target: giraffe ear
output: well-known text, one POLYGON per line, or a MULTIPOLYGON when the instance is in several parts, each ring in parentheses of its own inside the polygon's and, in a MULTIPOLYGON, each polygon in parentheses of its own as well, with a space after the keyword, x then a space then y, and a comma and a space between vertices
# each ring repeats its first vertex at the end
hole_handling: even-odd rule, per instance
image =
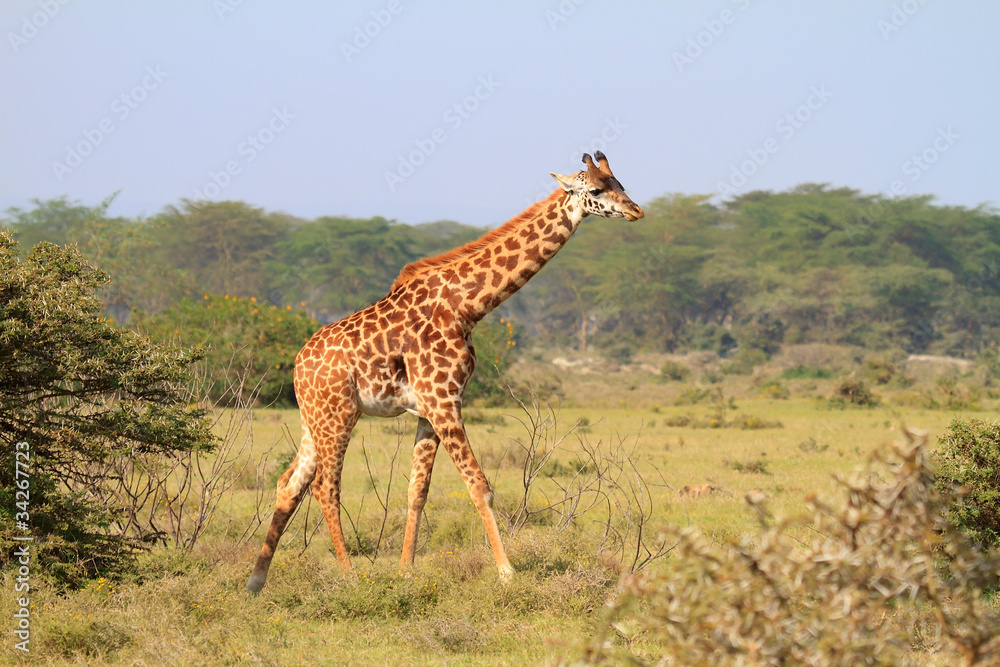
POLYGON ((550 174, 558 183, 563 190, 567 192, 572 192, 576 189, 574 177, 550 172, 550 174))

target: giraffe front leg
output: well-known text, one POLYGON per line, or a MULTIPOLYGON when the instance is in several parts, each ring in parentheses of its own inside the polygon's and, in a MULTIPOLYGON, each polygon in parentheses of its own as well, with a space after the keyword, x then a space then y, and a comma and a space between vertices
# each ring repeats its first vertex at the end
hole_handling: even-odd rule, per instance
POLYGON ((313 493, 319 504, 326 520, 336 554, 342 570, 346 572, 352 568, 341 523, 341 479, 345 455, 350 439, 351 429, 345 429, 330 440, 329 446, 325 448, 321 446, 318 450, 322 453, 326 448, 331 453, 324 460, 325 465, 319 470, 312 486, 313 493))
POLYGON ((472 501, 482 518, 494 555, 501 581, 508 581, 514 575, 514 570, 506 554, 500 535, 493 508, 493 492, 472 451, 461 417, 460 407, 440 414, 432 424, 446 450, 465 481, 472 501))
POLYGON ((440 441, 427 419, 419 418, 412 460, 408 492, 408 507, 407 520, 400 567, 404 570, 412 568, 415 554, 421 516, 427 497, 436 452, 440 441))

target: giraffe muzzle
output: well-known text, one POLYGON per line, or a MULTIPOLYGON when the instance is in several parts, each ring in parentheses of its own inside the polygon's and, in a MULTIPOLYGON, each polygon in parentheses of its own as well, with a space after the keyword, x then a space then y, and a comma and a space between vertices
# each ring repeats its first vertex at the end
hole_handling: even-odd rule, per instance
POLYGON ((644 217, 644 213, 640 207, 636 205, 633 205, 632 210, 627 210, 623 211, 623 216, 629 221, 635 221, 644 217))

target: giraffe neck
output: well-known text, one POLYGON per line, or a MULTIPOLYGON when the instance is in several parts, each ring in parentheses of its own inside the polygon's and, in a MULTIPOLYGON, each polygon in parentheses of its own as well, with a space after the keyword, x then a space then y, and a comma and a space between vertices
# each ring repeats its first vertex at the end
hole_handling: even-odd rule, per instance
POLYGON ((517 291, 552 259, 576 231, 585 216, 580 206, 571 202, 570 195, 559 188, 545 200, 535 205, 511 221, 511 228, 491 242, 471 253, 454 267, 459 273, 458 313, 469 329, 517 291))

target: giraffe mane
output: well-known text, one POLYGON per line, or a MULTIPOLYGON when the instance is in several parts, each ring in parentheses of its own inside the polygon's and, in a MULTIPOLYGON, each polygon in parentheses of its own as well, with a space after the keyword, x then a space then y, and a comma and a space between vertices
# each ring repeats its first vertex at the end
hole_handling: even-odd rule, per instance
POLYGON ((490 244, 517 229, 523 223, 535 217, 544 206, 564 194, 562 188, 558 188, 544 200, 535 203, 521 213, 509 220, 499 227, 488 232, 483 236, 464 245, 433 257, 425 258, 405 265, 392 285, 390 292, 407 283, 425 269, 440 267, 465 258, 481 250, 490 244))

